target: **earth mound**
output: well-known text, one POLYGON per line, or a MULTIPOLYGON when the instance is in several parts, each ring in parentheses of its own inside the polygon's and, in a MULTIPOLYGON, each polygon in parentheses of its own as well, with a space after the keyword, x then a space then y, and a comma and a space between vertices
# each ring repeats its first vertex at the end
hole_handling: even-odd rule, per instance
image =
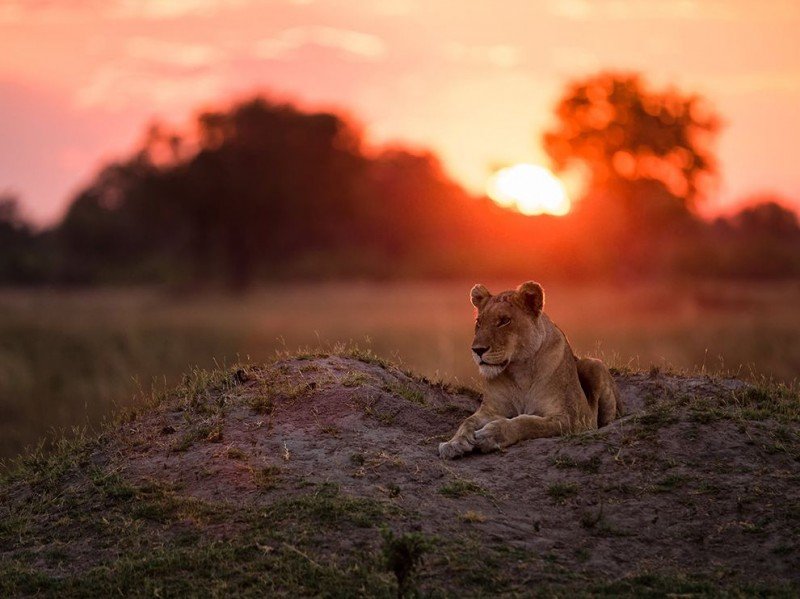
POLYGON ((436 449, 479 404, 479 393, 425 380, 365 354, 294 357, 268 365, 190 374, 181 387, 128 414, 98 437, 61 442, 51 454, 34 453, 9 469, 0 486, 0 595, 191 595, 266 594, 345 596, 532 594, 797 593, 800 587, 800 404, 796 391, 782 387, 756 387, 740 381, 650 373, 615 373, 629 413, 599 431, 561 438, 528 441, 498 453, 443 462, 436 449))

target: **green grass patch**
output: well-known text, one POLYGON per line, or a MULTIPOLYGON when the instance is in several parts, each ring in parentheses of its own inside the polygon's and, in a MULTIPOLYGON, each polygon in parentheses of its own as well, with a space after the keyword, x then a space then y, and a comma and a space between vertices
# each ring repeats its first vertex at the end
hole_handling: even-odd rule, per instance
POLYGON ((589 474, 597 474, 602 463, 600 456, 593 456, 584 460, 578 460, 567 454, 559 454, 553 458, 552 463, 553 466, 558 469, 578 469, 589 474))
POLYGON ((136 489, 122 478, 118 472, 107 472, 97 466, 90 471, 90 477, 97 488, 101 490, 104 495, 114 500, 119 499, 123 500, 133 498, 136 494, 136 489))
POLYGON ((259 396, 252 397, 248 399, 248 404, 253 411, 259 414, 268 415, 272 413, 274 409, 274 403, 271 397, 264 395, 257 395, 259 396))
POLYGON ((800 393, 797 386, 780 383, 761 382, 733 392, 729 392, 713 397, 694 398, 689 405, 689 416, 692 421, 704 424, 723 419, 749 421, 775 420, 784 424, 800 423, 800 393))
POLYGON ((206 524, 223 522, 230 516, 232 507, 225 504, 209 502, 182 494, 179 488, 155 481, 136 488, 133 499, 128 506, 131 516, 135 518, 164 524, 182 520, 190 520, 197 523, 206 524))
POLYGON ((171 446, 171 451, 178 452, 185 452, 196 443, 202 441, 214 443, 220 443, 223 439, 223 430, 224 426, 222 422, 218 420, 204 421, 193 425, 178 438, 171 446))
POLYGON ((352 497, 341 493, 338 484, 324 483, 316 488, 313 492, 304 494, 294 498, 282 500, 273 504, 262 515, 259 526, 273 526, 287 524, 304 524, 309 527, 308 534, 314 533, 317 527, 337 528, 347 524, 363 527, 379 526, 388 516, 397 512, 393 506, 369 499, 352 497))
POLYGON ((340 382, 345 387, 351 388, 363 386, 370 381, 370 377, 361 372, 355 371, 354 372, 350 372, 343 376, 340 382))
POLYGON ((643 413, 634 417, 636 422, 645 429, 656 430, 678 422, 679 418, 677 411, 677 406, 670 402, 665 400, 655 404, 643 413))
POLYGON ((409 595, 413 588, 413 580, 415 571, 422 561, 425 554, 433 548, 433 541, 421 533, 414 532, 397 535, 387 528, 383 528, 382 533, 383 539, 382 554, 387 569, 395 575, 397 586, 397 597, 404 597, 409 595))
POLYGON ((553 483, 548 486, 546 490, 547 495, 556 503, 564 503, 568 500, 578 495, 579 491, 579 486, 574 483, 553 483))
POLYGON ((252 478, 254 483, 260 490, 265 491, 271 490, 277 488, 280 483, 280 475, 282 471, 280 467, 271 465, 261 467, 252 469, 252 478))
POLYGON ((459 478, 451 481, 440 487, 439 493, 446 497, 458 499, 471 495, 487 495, 488 493, 483 487, 471 480, 459 478))
POLYGON ((64 576, 48 576, 18 561, 3 564, 0 568, 0 594, 7 596, 22 594, 44 594, 61 597, 160 596, 185 597, 246 595, 251 596, 359 596, 367 587, 374 596, 391 597, 393 585, 378 560, 363 553, 347 560, 334 556, 316 556, 287 543, 270 546, 238 543, 234 541, 204 541, 193 547, 167 547, 126 555, 85 571, 64 576))
POLYGON ((421 405, 425 405, 426 403, 425 394, 419 389, 410 385, 394 381, 384 385, 383 390, 387 392, 400 397, 408 401, 421 405))

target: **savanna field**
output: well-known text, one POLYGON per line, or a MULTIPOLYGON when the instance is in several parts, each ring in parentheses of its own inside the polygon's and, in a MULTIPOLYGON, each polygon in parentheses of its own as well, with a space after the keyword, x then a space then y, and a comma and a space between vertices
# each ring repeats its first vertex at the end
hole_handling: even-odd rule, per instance
MULTIPOLYGON (((243 362, 258 364, 299 348, 330 349, 340 343, 367 349, 427 377, 480 388, 468 350, 472 334, 473 310, 467 297, 472 281, 436 283, 356 283, 300 284, 264 287, 243 296, 179 294, 151 288, 61 291, 3 290, 0 294, 0 456, 11 458, 49 434, 76 426, 95 427, 116 411, 175 384, 193 367, 210 368, 243 362)), ((794 383, 800 367, 800 282, 740 283, 586 284, 543 284, 547 294, 546 311, 566 333, 578 354, 598 356, 620 369, 647 370, 652 366, 694 373, 722 373, 746 379, 794 383)), ((485 282, 492 291, 509 288, 519 282, 485 282)))

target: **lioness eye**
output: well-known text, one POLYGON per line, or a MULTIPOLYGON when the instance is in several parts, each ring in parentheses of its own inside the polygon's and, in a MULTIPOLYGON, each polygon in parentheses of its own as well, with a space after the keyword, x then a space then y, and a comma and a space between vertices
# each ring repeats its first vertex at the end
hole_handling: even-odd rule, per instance
POLYGON ((511 318, 507 317, 503 317, 498 321, 497 326, 498 328, 503 327, 507 325, 511 322, 511 318))

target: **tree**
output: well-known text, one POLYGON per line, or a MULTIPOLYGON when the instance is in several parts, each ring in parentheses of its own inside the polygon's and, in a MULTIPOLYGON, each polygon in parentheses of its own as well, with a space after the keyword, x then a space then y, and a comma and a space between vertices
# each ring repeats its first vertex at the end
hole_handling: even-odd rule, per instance
POLYGON ((290 105, 275 104, 257 96, 225 110, 205 112, 196 119, 196 133, 182 138, 159 125, 150 126, 142 146, 130 159, 107 165, 72 204, 58 232, 71 254, 78 279, 91 280, 91 272, 105 271, 112 279, 115 272, 132 273, 130 265, 146 265, 145 273, 174 262, 193 274, 195 282, 224 278, 232 288, 243 289, 260 274, 278 275, 309 254, 319 254, 353 246, 361 240, 365 217, 363 188, 368 159, 362 154, 359 131, 334 113, 305 113, 290 105))
POLYGON ((353 238, 358 222, 358 181, 367 164, 360 150, 360 137, 357 131, 339 116, 328 113, 304 113, 289 105, 275 105, 259 97, 237 105, 231 111, 204 113, 198 120, 200 151, 185 164, 179 178, 183 186, 180 196, 184 212, 193 224, 194 246, 202 259, 215 244, 224 258, 229 284, 235 288, 243 288, 253 281, 259 266, 276 268, 286 264, 288 257, 303 251, 323 251, 347 245, 353 238))
POLYGON ((768 195, 753 196, 748 202, 749 205, 739 211, 731 220, 733 227, 743 234, 754 236, 765 236, 786 237, 797 236, 800 232, 797 213, 785 207, 786 201, 778 196, 768 195))
POLYGON ((0 282, 7 283, 23 284, 40 282, 46 274, 48 264, 45 256, 40 238, 26 221, 19 208, 19 201, 16 195, 10 192, 0 192, 0 282))
POLYGON ((720 120, 699 95, 684 95, 673 89, 652 91, 637 74, 601 73, 570 85, 556 108, 556 124, 544 137, 544 146, 557 172, 579 166, 588 172, 590 190, 620 185, 626 181, 649 180, 659 182, 689 209, 703 196, 704 180, 715 173, 715 161, 708 145, 720 127, 720 120))
POLYGON ((691 211, 702 198, 715 173, 715 163, 710 144, 719 127, 719 119, 700 96, 682 94, 674 89, 652 90, 639 75, 606 72, 572 83, 556 106, 556 123, 543 137, 544 147, 556 172, 576 170, 585 175, 588 189, 576 206, 572 224, 580 239, 591 240, 591 251, 582 253, 584 260, 591 260, 597 268, 614 271, 623 276, 654 273, 699 227, 691 211))
POLYGON ((445 249, 451 249, 465 239, 469 225, 468 205, 463 190, 448 177, 437 157, 428 151, 416 152, 400 147, 389 147, 370 161, 366 181, 368 221, 373 227, 368 233, 386 257, 415 254, 421 256, 445 249))
POLYGON ((175 198, 169 194, 166 172, 158 169, 144 151, 137 151, 130 159, 106 164, 90 184, 76 195, 55 233, 62 248, 61 279, 80 282, 114 281, 120 279, 128 281, 158 279, 168 270, 174 270, 175 249, 186 236, 184 221, 176 209, 175 198))

